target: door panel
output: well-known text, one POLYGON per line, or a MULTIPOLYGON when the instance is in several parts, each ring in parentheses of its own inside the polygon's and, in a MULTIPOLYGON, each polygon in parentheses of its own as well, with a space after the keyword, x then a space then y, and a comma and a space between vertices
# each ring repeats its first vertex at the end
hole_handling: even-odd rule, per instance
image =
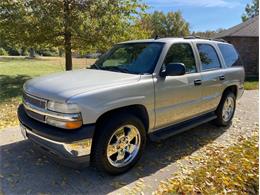
POLYGON ((215 110, 217 107, 220 101, 223 89, 223 83, 225 79, 224 75, 224 71, 223 71, 221 62, 214 44, 203 43, 199 43, 197 44, 197 48, 200 58, 201 67, 202 73, 201 71, 202 83, 202 101, 203 101, 201 109, 203 109, 205 112, 215 110))
POLYGON ((201 106, 201 85, 195 86, 193 81, 202 79, 200 73, 194 73, 192 74, 188 74, 181 76, 168 76, 165 78, 157 78, 155 82, 155 99, 156 99, 155 103, 156 121, 156 128, 160 128, 168 126, 191 118, 202 113, 201 106))
POLYGON ((201 95, 202 91, 201 84, 201 75, 198 71, 198 66, 196 62, 198 59, 194 58, 198 55, 194 55, 194 50, 193 46, 189 43, 175 43, 171 45, 168 51, 163 64, 162 67, 167 67, 167 64, 174 63, 183 63, 186 68, 186 74, 181 76, 169 76, 163 77, 157 76, 155 79, 155 106, 156 120, 155 129, 163 128, 168 126, 194 117, 202 112, 200 105, 201 103, 201 95))
POLYGON ((202 79, 202 102, 203 100, 202 108, 204 111, 208 111, 215 110, 219 103, 222 95, 223 89, 223 82, 225 81, 220 78, 225 75, 222 69, 220 69, 218 70, 210 71, 201 73, 202 79))

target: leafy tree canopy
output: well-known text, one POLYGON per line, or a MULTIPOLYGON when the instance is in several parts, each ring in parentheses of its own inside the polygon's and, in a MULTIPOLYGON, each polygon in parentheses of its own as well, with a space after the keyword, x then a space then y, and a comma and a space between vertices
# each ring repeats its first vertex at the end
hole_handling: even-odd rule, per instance
POLYGON ((190 32, 189 27, 189 23, 185 21, 180 11, 176 12, 169 12, 166 14, 162 13, 164 12, 155 11, 154 13, 144 15, 141 20, 141 24, 145 30, 152 32, 150 34, 154 37, 157 35, 161 37, 176 37, 185 36, 189 35, 190 32))
POLYGON ((252 3, 251 4, 247 4, 245 9, 245 13, 242 16, 242 20, 243 22, 249 19, 250 18, 255 17, 253 16, 259 15, 259 0, 252 0, 252 3))
POLYGON ((142 29, 135 22, 145 10, 147 6, 138 0, 54 0, 6 0, 0 2, 0 40, 4 40, 23 47, 30 47, 34 48, 43 47, 53 47, 64 48, 66 60, 66 70, 72 69, 71 50, 90 50, 94 48, 102 52, 116 42, 136 38, 145 38, 148 34, 142 29))

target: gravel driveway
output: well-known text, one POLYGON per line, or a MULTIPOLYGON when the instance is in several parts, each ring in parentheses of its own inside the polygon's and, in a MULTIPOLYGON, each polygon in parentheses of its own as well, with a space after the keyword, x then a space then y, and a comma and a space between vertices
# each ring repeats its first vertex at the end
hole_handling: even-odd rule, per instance
POLYGON ((124 194, 128 192, 141 192, 148 194, 155 190, 161 181, 171 177, 172 174, 181 168, 193 163, 192 161, 185 160, 186 158, 199 153, 209 143, 213 143, 221 145, 229 145, 237 141, 241 135, 250 137, 254 129, 258 129, 258 91, 245 91, 245 93, 239 101, 237 105, 237 109, 233 123, 229 128, 217 128, 210 124, 205 124, 191 130, 158 143, 148 143, 144 156, 139 164, 129 172, 123 175, 114 177, 98 172, 93 168, 87 168, 80 171, 61 166, 41 155, 37 150, 33 149, 31 143, 21 137, 19 127, 0 130, 1 166, 0 172, 1 188, 0 194, 81 194, 85 193, 94 194, 105 194, 109 193, 120 194, 124 194))

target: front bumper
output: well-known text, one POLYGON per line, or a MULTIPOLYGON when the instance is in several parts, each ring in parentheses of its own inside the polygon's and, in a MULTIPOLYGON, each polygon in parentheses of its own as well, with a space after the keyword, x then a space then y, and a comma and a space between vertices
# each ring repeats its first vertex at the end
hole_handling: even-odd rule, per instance
POLYGON ((95 125, 85 125, 78 129, 72 130, 66 130, 51 126, 35 120, 29 117, 26 113, 23 105, 20 105, 18 109, 18 116, 21 126, 21 130, 23 135, 43 150, 50 156, 66 165, 76 167, 81 166, 85 166, 89 164, 92 142, 93 134, 94 136, 95 125))

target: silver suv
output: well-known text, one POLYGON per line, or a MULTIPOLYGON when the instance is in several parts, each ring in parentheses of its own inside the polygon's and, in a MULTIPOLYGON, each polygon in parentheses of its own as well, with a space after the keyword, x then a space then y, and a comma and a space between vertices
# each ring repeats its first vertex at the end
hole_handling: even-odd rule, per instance
POLYGON ((221 41, 205 40, 192 37, 186 38, 163 38, 125 42, 117 44, 110 50, 99 58, 90 68, 53 74, 31 80, 25 83, 24 88, 23 103, 17 109, 23 135, 42 149, 48 154, 63 163, 76 166, 88 165, 91 161, 97 168, 112 174, 119 174, 128 170, 136 164, 144 151, 147 138, 155 141, 166 138, 206 122, 213 120, 216 125, 225 126, 229 125, 235 112, 236 101, 243 93, 244 71, 238 54, 232 45, 221 41))

